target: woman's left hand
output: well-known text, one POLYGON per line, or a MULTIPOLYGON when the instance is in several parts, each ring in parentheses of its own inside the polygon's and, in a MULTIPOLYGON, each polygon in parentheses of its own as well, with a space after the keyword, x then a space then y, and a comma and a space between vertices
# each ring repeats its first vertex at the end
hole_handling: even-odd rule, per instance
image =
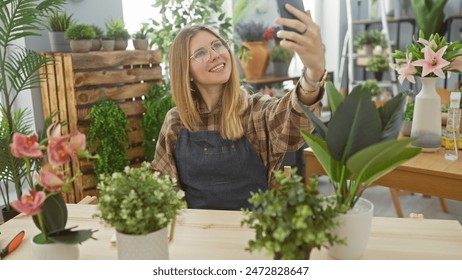
POLYGON ((284 39, 280 43, 280 45, 296 52, 299 56, 303 64, 306 68, 306 74, 309 79, 317 81, 323 76, 325 69, 325 59, 322 41, 321 37, 320 28, 312 19, 310 9, 305 12, 299 10, 288 4, 286 4, 287 11, 291 13, 299 19, 278 18, 275 22, 276 24, 292 28, 298 31, 297 32, 282 30, 277 33, 277 38, 284 39))

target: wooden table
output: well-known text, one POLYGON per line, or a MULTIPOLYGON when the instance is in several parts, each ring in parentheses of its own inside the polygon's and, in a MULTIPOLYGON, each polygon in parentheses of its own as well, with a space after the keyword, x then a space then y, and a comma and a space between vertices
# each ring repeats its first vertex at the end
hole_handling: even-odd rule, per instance
MULTIPOLYGON (((462 156, 456 161, 449 161, 444 159, 444 149, 442 148, 434 153, 421 153, 412 159, 398 167, 375 182, 374 185, 379 185, 391 188, 414 192, 462 201, 462 156)), ((322 175, 326 174, 310 148, 304 149, 305 159, 305 178, 310 178, 312 174, 322 175)))
MULTIPOLYGON (((462 260, 462 227, 457 221, 441 220, 425 220, 373 217, 371 233, 366 251, 361 259, 457 259, 462 260)), ((272 259, 263 252, 251 253, 245 251, 248 240, 253 239, 255 235, 252 229, 240 226, 240 222, 243 218, 243 213, 234 211, 200 210, 187 209, 178 217, 173 240, 170 244, 170 259, 272 259)), ((79 205, 73 204, 68 206, 69 214, 68 226, 78 225, 82 229, 95 229, 99 230, 93 235, 99 240, 88 240, 81 245, 80 259, 117 259, 117 249, 109 243, 115 231, 111 228, 105 227, 98 219, 92 218, 96 205, 79 205)), ((4 259, 28 259, 30 239, 38 232, 30 217, 20 215, 0 226, 0 248, 4 247, 12 237, 21 230, 26 230, 26 236, 19 248, 4 259)), ((312 259, 329 259, 325 250, 312 252, 312 259)))

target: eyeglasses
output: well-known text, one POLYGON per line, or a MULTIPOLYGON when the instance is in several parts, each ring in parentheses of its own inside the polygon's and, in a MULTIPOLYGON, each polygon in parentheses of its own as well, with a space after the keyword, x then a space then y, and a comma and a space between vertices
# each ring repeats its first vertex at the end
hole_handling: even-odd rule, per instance
POLYGON ((211 45, 210 49, 201 48, 194 52, 195 53, 190 56, 190 59, 193 59, 199 63, 202 63, 208 61, 211 57, 211 50, 213 50, 218 54, 222 54, 229 50, 228 49, 228 43, 224 41, 219 39, 212 42, 211 45))

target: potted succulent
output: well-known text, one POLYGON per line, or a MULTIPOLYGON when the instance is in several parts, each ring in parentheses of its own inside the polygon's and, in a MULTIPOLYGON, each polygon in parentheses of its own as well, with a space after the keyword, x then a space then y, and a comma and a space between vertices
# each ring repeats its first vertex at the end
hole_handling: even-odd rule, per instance
POLYGON ((136 50, 147 50, 149 45, 148 42, 149 44, 147 37, 148 33, 152 32, 152 31, 151 27, 150 29, 148 23, 142 23, 140 28, 136 33, 132 35, 133 45, 136 50))
POLYGON ((115 50, 124 50, 127 48, 128 44, 128 40, 130 37, 130 35, 125 26, 123 19, 119 17, 115 19, 111 19, 106 23, 107 35, 115 40, 115 50))
POLYGON ((101 40, 104 34, 104 32, 101 27, 98 26, 93 24, 94 25, 91 25, 95 33, 95 36, 92 41, 92 46, 91 51, 98 51, 101 49, 102 45, 102 44, 101 40))
POLYGON ((366 71, 374 73, 374 77, 375 77, 377 81, 381 81, 383 76, 384 72, 389 69, 389 65, 388 60, 385 56, 379 55, 374 55, 373 58, 372 56, 366 66, 366 71))
POLYGON ((247 225, 256 231, 255 240, 249 241, 247 250, 252 251, 264 248, 276 259, 309 259, 311 251, 315 248, 319 249, 324 245, 342 244, 345 240, 341 240, 332 231, 338 224, 335 218, 340 214, 339 208, 335 207, 334 197, 320 196, 317 186, 317 178, 311 178, 306 186, 302 183, 302 178, 296 174, 296 168, 294 168, 289 177, 281 171, 274 172, 279 188, 253 193, 249 201, 253 207, 252 211, 248 210, 243 210, 246 217, 241 224, 247 225))
POLYGON ((65 34, 65 38, 70 41, 71 47, 72 52, 89 52, 92 47, 92 41, 96 34, 92 26, 85 24, 73 24, 66 30, 65 34))
POLYGON ((175 191, 176 183, 167 176, 151 170, 149 163, 145 162, 138 168, 126 166, 123 172, 116 172, 111 175, 102 175, 97 186, 100 196, 98 202, 98 212, 96 216, 100 217, 108 224, 115 228, 117 241, 118 259, 169 259, 168 248, 167 227, 174 219, 177 214, 185 205, 180 194, 175 191))
POLYGON ((269 55, 270 59, 273 63, 274 73, 275 76, 287 76, 290 63, 293 57, 293 51, 289 49, 282 47, 278 46, 274 46, 270 51, 269 55))
POLYGON ((69 41, 64 38, 64 34, 67 29, 73 24, 73 14, 68 14, 64 11, 56 11, 51 13, 48 19, 49 41, 50 39, 51 50, 54 52, 70 52, 71 50, 69 41))
POLYGON ((402 135, 408 137, 409 137, 411 133, 413 116, 414 110, 414 104, 413 100, 409 99, 408 100, 405 110, 403 118, 403 124, 401 130, 402 135))
POLYGON ((370 94, 366 88, 357 86, 345 97, 336 90, 332 83, 328 82, 326 86, 327 94, 333 115, 328 127, 300 102, 298 103, 316 128, 317 135, 301 130, 302 135, 325 171, 334 187, 337 206, 346 214, 340 215, 341 226, 335 229, 340 238, 347 237, 347 246, 339 246, 335 245, 328 251, 332 257, 352 259, 360 257, 366 246, 371 223, 373 206, 371 202, 361 197, 364 190, 378 179, 403 163, 420 153, 421 148, 409 147, 409 144, 415 139, 397 139, 403 120, 405 93, 400 93, 380 107, 377 107, 371 99, 370 94), (360 208, 364 208, 365 212, 361 212, 360 208))
POLYGON ((264 23, 251 20, 237 23, 234 29, 242 42, 244 48, 240 61, 247 79, 251 80, 263 77, 266 71, 269 59, 269 49, 267 45, 267 41, 263 39, 268 26, 264 23))

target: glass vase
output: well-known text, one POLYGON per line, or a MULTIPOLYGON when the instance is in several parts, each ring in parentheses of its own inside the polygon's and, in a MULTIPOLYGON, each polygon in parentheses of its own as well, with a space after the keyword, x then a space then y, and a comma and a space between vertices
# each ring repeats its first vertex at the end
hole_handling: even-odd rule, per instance
POLYGON ((439 78, 428 78, 424 77, 420 78, 422 87, 415 99, 415 103, 411 133, 411 137, 416 137, 417 139, 411 143, 414 146, 423 148, 423 152, 435 152, 440 148, 441 144, 441 99, 436 90, 436 83, 439 78))

